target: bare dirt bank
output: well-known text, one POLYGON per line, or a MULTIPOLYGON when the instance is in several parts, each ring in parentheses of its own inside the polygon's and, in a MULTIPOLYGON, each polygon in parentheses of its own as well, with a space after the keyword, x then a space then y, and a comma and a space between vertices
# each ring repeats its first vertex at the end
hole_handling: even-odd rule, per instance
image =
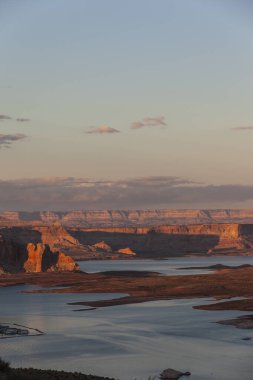
POLYGON ((0 276, 0 286, 10 286, 26 284, 40 286, 42 289, 30 291, 35 293, 125 293, 129 296, 108 301, 82 302, 78 304, 95 307, 99 307, 156 300, 183 298, 195 298, 212 297, 217 300, 223 300, 235 297, 245 297, 247 300, 235 301, 229 301, 198 307, 199 308, 209 310, 230 310, 232 306, 234 310, 253 310, 253 267, 225 269, 210 274, 179 276, 165 276, 150 272, 126 271, 93 273, 89 274, 81 272, 45 273, 30 273, 6 274, 0 276))

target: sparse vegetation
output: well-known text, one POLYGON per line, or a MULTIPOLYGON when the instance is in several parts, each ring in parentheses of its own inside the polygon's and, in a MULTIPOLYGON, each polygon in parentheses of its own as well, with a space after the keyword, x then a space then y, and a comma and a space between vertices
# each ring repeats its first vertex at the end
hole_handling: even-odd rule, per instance
POLYGON ((6 373, 10 371, 10 365, 9 363, 5 361, 0 358, 0 373, 6 373))
POLYGON ((106 377, 101 377, 93 375, 88 375, 76 372, 70 372, 51 370, 45 370, 29 368, 11 368, 9 363, 5 361, 0 358, 0 380, 114 380, 106 377))

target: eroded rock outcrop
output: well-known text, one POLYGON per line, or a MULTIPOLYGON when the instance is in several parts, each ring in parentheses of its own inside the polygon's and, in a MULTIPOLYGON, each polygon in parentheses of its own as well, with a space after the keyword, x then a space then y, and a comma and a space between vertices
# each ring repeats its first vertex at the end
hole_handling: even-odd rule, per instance
POLYGON ((45 244, 49 245, 53 252, 54 251, 63 250, 67 250, 78 247, 80 245, 79 241, 69 234, 66 230, 61 224, 57 223, 54 223, 48 226, 34 227, 34 230, 39 232, 41 236, 42 243, 45 244))
POLYGON ((45 245, 41 244, 34 245, 33 243, 29 243, 27 246, 27 252, 28 256, 26 261, 24 263, 23 267, 25 272, 42 272, 42 258, 47 248, 45 245))
MULTIPOLYGON (((157 258, 193 255, 214 255, 218 254, 227 255, 253 255, 253 224, 233 224, 229 223, 223 224, 167 225, 148 227, 81 228, 65 228, 58 223, 47 226, 0 228, 0 234, 7 244, 2 244, 2 251, 1 256, 6 258, 1 262, 6 262, 17 269, 19 261, 24 263, 27 259, 27 246, 30 242, 35 245, 34 249, 39 256, 40 249, 37 244, 48 246, 53 253, 62 253, 70 256, 76 260, 99 259, 114 259, 128 257, 142 257, 157 258)), ((35 254, 31 248, 31 256, 35 254)))
POLYGON ((97 250, 101 250, 105 252, 112 252, 112 249, 111 248, 106 242, 102 241, 97 243, 96 243, 91 246, 93 247, 97 250))
POLYGON ((117 252, 122 254, 132 256, 136 256, 136 253, 134 252, 133 251, 131 248, 127 247, 128 248, 123 248, 118 250, 117 252))
POLYGON ((52 251, 49 245, 41 242, 34 242, 35 237, 32 233, 30 237, 33 242, 26 243, 24 235, 20 237, 13 234, 7 229, 5 229, 0 232, 0 266, 3 272, 37 272, 35 273, 53 271, 74 271, 80 269, 72 258, 59 251, 52 251))
POLYGON ((74 261, 71 257, 68 256, 61 252, 52 252, 49 246, 41 243, 36 244, 30 243, 27 246, 27 253, 28 257, 23 266, 25 272, 41 272, 64 271, 74 271, 79 269, 78 265, 74 261))

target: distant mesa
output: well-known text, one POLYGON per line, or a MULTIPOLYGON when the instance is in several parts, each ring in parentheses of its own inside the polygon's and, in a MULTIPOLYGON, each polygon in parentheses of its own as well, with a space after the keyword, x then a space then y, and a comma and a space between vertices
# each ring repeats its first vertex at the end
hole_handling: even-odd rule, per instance
POLYGON ((176 225, 230 223, 253 223, 253 210, 233 210, 221 209, 217 210, 199 209, 187 209, 173 210, 169 209, 159 210, 109 210, 87 211, 82 210, 61 212, 46 211, 36 212, 28 212, 8 211, 0 212, 0 226, 22 226, 26 225, 33 226, 51 225, 53 223, 57 223, 66 228, 88 228, 121 227, 152 227, 165 224, 176 225))

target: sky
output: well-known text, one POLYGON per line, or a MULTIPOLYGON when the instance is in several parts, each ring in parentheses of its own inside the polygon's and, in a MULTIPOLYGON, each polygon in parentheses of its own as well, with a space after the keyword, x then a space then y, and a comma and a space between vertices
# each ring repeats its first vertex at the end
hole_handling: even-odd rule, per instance
POLYGON ((253 208, 252 144, 253 138, 253 4, 251 0, 24 0, 0 0, 0 210, 36 210, 181 208, 253 208))

